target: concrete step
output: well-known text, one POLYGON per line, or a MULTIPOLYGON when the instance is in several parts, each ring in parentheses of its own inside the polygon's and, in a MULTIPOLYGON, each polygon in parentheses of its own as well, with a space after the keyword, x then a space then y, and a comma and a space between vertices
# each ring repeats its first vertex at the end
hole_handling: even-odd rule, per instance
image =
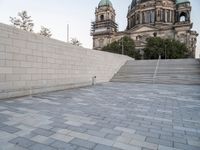
POLYGON ((180 59, 178 60, 160 60, 159 63, 156 74, 156 77, 155 74, 156 66, 158 62, 158 60, 149 60, 133 61, 129 61, 123 66, 121 68, 118 73, 115 74, 111 81, 114 82, 124 82, 145 83, 151 83, 172 84, 200 84, 200 62, 194 59, 180 59))

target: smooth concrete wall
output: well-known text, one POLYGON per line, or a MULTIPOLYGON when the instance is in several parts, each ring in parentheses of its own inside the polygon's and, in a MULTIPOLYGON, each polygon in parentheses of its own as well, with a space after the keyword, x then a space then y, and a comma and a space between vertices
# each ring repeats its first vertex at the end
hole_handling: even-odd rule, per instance
POLYGON ((104 82, 108 82, 124 63, 131 58, 126 56, 118 55, 105 52, 87 49, 81 47, 73 46, 64 42, 48 38, 35 34, 20 30, 10 26, 4 24, 0 24, 0 99, 21 96, 43 92, 53 91, 89 85, 93 84, 92 83, 92 77, 96 76, 96 82, 99 83, 104 82))

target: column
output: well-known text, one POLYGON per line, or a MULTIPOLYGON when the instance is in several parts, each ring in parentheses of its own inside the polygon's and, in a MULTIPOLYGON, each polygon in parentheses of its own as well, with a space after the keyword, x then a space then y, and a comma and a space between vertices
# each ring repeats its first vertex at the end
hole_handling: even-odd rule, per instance
POLYGON ((143 15, 142 20, 142 24, 146 23, 145 22, 145 12, 142 12, 142 17, 143 15))
POLYGON ((172 23, 176 22, 175 21, 174 11, 172 9, 172 23))
POLYGON ((172 11, 170 9, 170 22, 172 22, 172 11))
POLYGON ((157 18, 156 16, 156 21, 160 22, 161 18, 161 10, 159 8, 157 11, 157 16, 156 14, 157 18))
POLYGON ((142 16, 143 17, 142 13, 144 12, 140 12, 140 24, 142 24, 142 18, 143 20, 142 16))
POLYGON ((163 14, 163 9, 161 9, 160 17, 160 21, 163 21, 164 14, 163 16, 164 12, 163 14))

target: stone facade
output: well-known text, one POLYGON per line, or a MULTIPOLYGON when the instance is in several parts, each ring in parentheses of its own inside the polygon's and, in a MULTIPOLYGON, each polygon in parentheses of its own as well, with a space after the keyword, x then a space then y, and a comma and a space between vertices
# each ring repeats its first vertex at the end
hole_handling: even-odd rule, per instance
POLYGON ((147 37, 155 36, 163 38, 169 38, 178 40, 186 44, 189 49, 194 57, 195 53, 198 33, 192 30, 191 13, 192 8, 188 0, 133 0, 131 4, 128 9, 127 20, 127 27, 125 31, 117 32, 117 25, 115 22, 115 11, 113 7, 110 3, 103 4, 100 2, 98 7, 95 12, 96 20, 92 24, 93 48, 96 49, 100 49, 110 43, 114 41, 119 39, 124 36, 129 36, 135 41, 136 45, 136 49, 141 50, 145 47, 147 37), (103 18, 108 14, 111 14, 112 18, 107 17, 103 18), (108 23, 103 22, 113 22, 113 26, 108 23))
POLYGON ((108 82, 112 77, 118 70, 127 60, 132 58, 124 56, 98 51, 87 49, 80 47, 74 46, 70 44, 41 36, 36 34, 30 33, 4 24, 0 24, 0 99, 5 98, 27 95, 41 92, 45 92, 58 90, 87 85, 92 85, 92 78, 96 76, 96 83, 104 82, 108 82))

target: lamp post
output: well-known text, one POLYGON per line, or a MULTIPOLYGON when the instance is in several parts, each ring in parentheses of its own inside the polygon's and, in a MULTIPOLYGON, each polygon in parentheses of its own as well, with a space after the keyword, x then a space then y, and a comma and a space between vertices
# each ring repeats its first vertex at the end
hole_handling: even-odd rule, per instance
POLYGON ((67 24, 67 43, 69 43, 69 24, 67 24))
POLYGON ((124 40, 122 36, 122 55, 124 55, 124 40))
POLYGON ((166 59, 166 43, 165 45, 165 61, 166 59))

